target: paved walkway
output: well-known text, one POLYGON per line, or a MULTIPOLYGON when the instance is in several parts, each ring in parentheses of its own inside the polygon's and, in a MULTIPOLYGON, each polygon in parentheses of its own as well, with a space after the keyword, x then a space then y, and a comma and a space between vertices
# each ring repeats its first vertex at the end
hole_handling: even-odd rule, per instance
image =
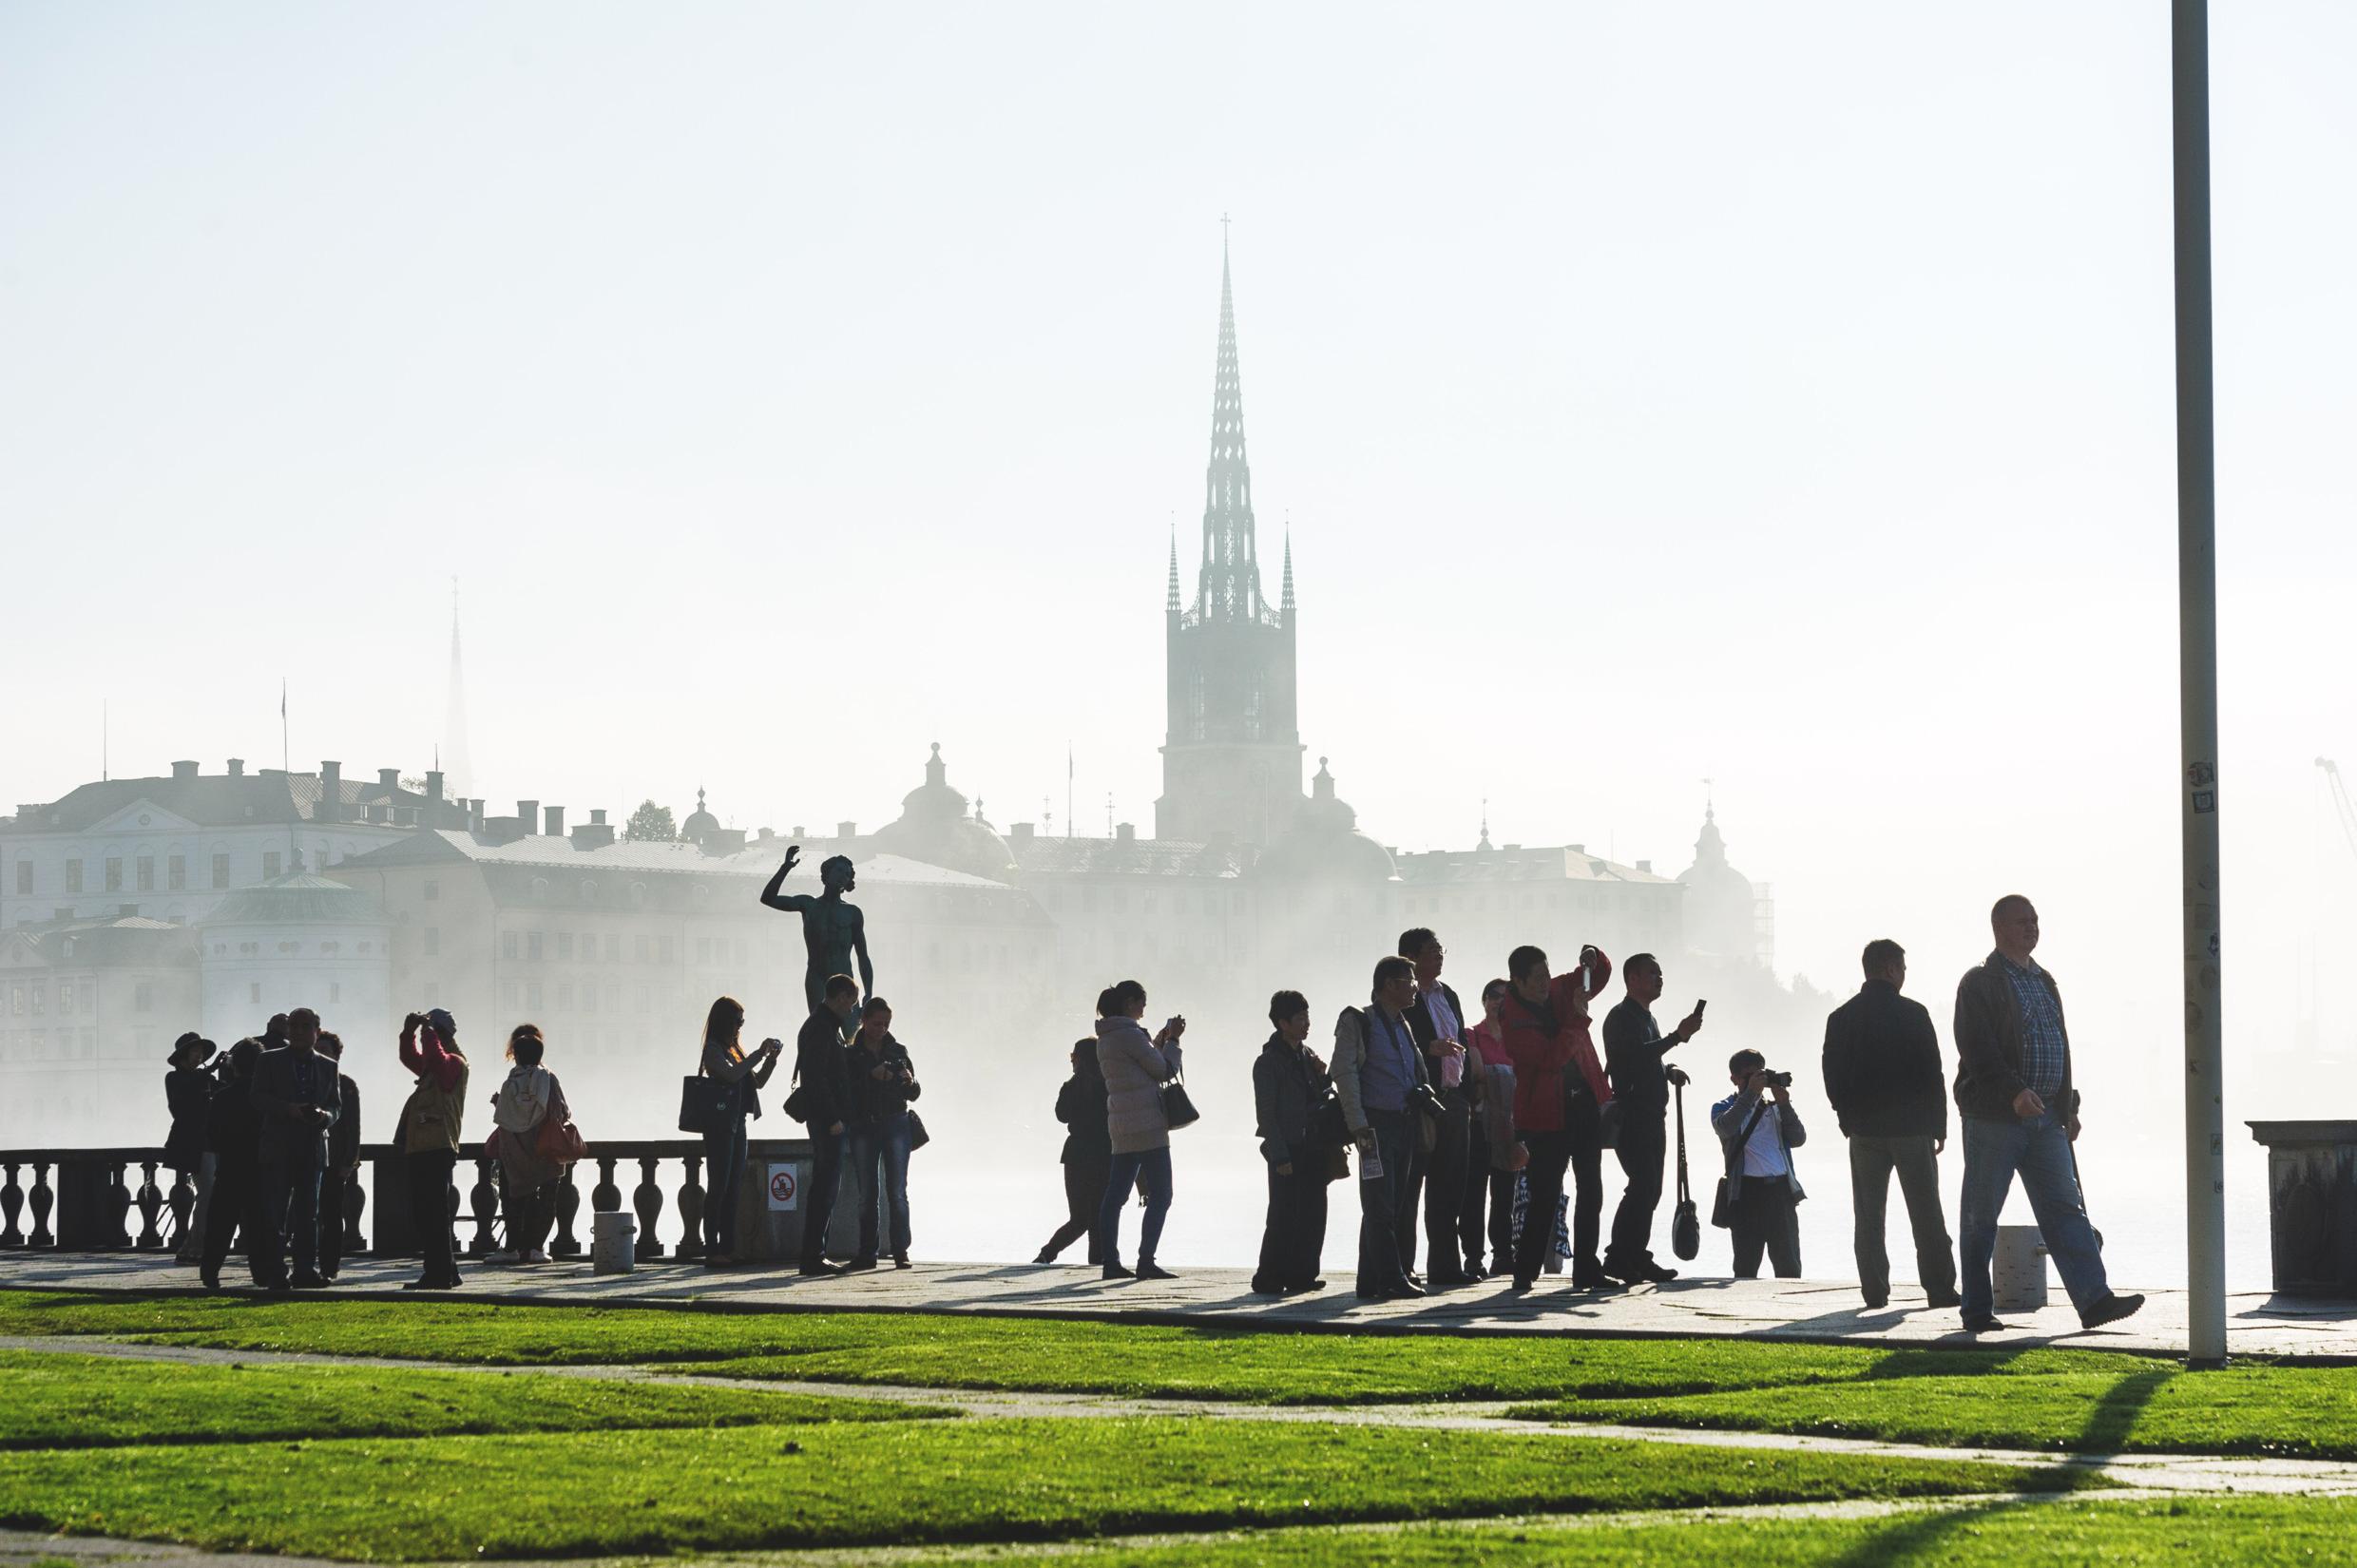
MULTIPOLYGON (((2084 1332, 2060 1291, 2041 1312, 2009 1314, 2003 1333, 1966 1337, 1954 1311, 1926 1311, 1918 1293, 1900 1289, 1886 1310, 1866 1310, 1852 1284, 1707 1278, 1610 1292, 1581 1292, 1551 1275, 1524 1297, 1493 1281, 1408 1303, 1355 1302, 1344 1282, 1322 1293, 1273 1301, 1250 1294, 1245 1270, 1190 1270, 1169 1282, 1105 1282, 1087 1267, 932 1263, 834 1279, 801 1279, 786 1269, 755 1268, 724 1272, 658 1262, 624 1275, 593 1276, 585 1261, 503 1270, 469 1263, 459 1298, 570 1304, 684 1304, 739 1310, 875 1310, 1118 1319, 1356 1332, 1569 1333, 1646 1337, 1732 1337, 1877 1344, 2041 1345, 2182 1355, 2187 1339, 2184 1292, 2156 1291, 2139 1315, 2098 1331, 2084 1332)), ((2298 1301, 2252 1293, 2229 1298, 2230 1348, 2236 1354, 2357 1362, 2357 1303, 2298 1301)), ((194 1272, 157 1255, 0 1253, 0 1288, 184 1291, 196 1285, 194 1272)), ((359 1260, 346 1264, 337 1295, 368 1295, 392 1291, 415 1272, 413 1262, 359 1260)))

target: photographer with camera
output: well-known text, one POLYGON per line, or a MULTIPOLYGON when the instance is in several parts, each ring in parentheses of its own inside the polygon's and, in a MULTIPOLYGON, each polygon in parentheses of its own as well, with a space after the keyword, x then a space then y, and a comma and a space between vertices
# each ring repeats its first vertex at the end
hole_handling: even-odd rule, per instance
POLYGON ((1714 1105, 1710 1119, 1726 1154, 1725 1205, 1734 1238, 1734 1277, 1757 1278, 1763 1248, 1777 1278, 1797 1278, 1801 1268, 1796 1205, 1805 1195, 1792 1162, 1791 1150, 1806 1141, 1805 1128, 1790 1101, 1791 1073, 1769 1070, 1763 1055, 1747 1048, 1730 1058, 1730 1077, 1737 1092, 1714 1105))

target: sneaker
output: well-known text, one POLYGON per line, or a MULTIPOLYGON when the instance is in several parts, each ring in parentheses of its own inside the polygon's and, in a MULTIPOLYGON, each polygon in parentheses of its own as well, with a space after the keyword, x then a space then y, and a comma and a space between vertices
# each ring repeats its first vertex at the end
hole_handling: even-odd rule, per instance
POLYGON ((2113 1293, 2092 1307, 2081 1318, 2083 1328, 2090 1330, 2133 1315, 2144 1305, 2145 1297, 2138 1293, 2122 1294, 2113 1293))
POLYGON ((1141 1257, 1135 1271, 1135 1277, 1143 1280, 1163 1280, 1177 1278, 1175 1274, 1161 1268, 1150 1258, 1141 1257))
POLYGON ((527 1264, 546 1264, 550 1261, 549 1254, 544 1250, 537 1247, 528 1251, 525 1255, 523 1261, 527 1264))

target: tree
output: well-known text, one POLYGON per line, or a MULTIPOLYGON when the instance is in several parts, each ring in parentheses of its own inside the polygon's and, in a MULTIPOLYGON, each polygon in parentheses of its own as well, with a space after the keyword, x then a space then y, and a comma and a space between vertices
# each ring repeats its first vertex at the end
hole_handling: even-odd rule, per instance
POLYGON ((625 828, 624 837, 631 840, 667 841, 676 839, 678 835, 671 809, 658 805, 650 798, 642 803, 631 815, 625 828))

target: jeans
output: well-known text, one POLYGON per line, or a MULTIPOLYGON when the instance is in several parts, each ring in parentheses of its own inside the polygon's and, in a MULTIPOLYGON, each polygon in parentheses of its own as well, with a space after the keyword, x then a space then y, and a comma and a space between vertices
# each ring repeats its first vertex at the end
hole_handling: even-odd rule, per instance
MULTIPOLYGON (((1472 1121, 1467 1092, 1460 1088, 1440 1091, 1446 1113, 1439 1119, 1437 1142, 1428 1157, 1422 1204, 1427 1244, 1427 1268, 1431 1278, 1446 1279, 1462 1272, 1467 1244, 1460 1238, 1461 1216, 1466 1206, 1466 1170, 1471 1149, 1472 1121)), ((1478 1224, 1470 1234, 1470 1249, 1478 1258, 1480 1243, 1478 1224)))
POLYGON ((267 1274, 260 1273, 263 1264, 257 1262, 258 1275, 266 1286, 285 1283, 285 1260, 291 1251, 295 1275, 308 1280, 317 1276, 320 1170, 313 1165, 274 1160, 265 1165, 266 1221, 262 1238, 249 1246, 256 1260, 266 1256, 267 1274))
POLYGON ((420 1278, 431 1288, 447 1288, 460 1283, 454 1261, 454 1242, 450 1206, 450 1184, 457 1156, 451 1150, 411 1152, 404 1157, 411 1219, 420 1242, 423 1265, 420 1278))
POLYGON ((1064 1181, 1068 1212, 1066 1220, 1056 1230, 1043 1249, 1043 1255, 1050 1261, 1069 1244, 1084 1235, 1090 1237, 1086 1260, 1093 1264, 1102 1262, 1095 1237, 1096 1221, 1102 1201, 1109 1174, 1109 1158, 1072 1159, 1063 1165, 1064 1181))
POLYGON ((1380 1176, 1366 1176, 1363 1151, 1359 1185, 1362 1211, 1356 1286, 1360 1295, 1383 1294, 1407 1285, 1407 1269, 1399 1242, 1401 1214, 1409 1214, 1412 1236, 1412 1211, 1408 1202, 1415 1149, 1420 1142, 1417 1110, 1387 1111, 1367 1110, 1368 1125, 1375 1135, 1380 1176))
POLYGON ((812 1151, 812 1176, 808 1190, 803 1195, 803 1222, 799 1266, 806 1272, 824 1265, 828 1233, 835 1208, 846 1154, 847 1135, 812 1127, 809 1138, 812 1151))
POLYGON ((741 1190, 747 1158, 747 1123, 743 1116, 732 1114, 723 1117, 720 1128, 703 1133, 706 1190, 701 1219, 706 1256, 735 1257, 741 1190))
POLYGON ((1553 1233, 1552 1217, 1562 1195, 1565 1174, 1572 1156, 1572 1136, 1563 1129, 1518 1129, 1517 1138, 1528 1151, 1529 1160, 1522 1174, 1526 1183, 1524 1220, 1515 1240, 1512 1270, 1518 1281, 1533 1281, 1541 1272, 1553 1233))
POLYGON ((266 1226, 263 1196, 263 1174, 256 1157, 250 1153, 218 1156, 201 1258, 203 1270, 216 1273, 231 1253, 233 1234, 243 1233, 249 1268, 256 1284, 267 1284, 274 1275, 268 1244, 263 1238, 266 1226))
POLYGON ((333 1279, 339 1271, 345 1249, 347 1199, 356 1181, 356 1173, 352 1167, 327 1169, 321 1175, 317 1203, 318 1271, 323 1277, 333 1279))
POLYGON ((1784 1177, 1745 1177, 1734 1203, 1733 1215, 1734 1271, 1735 1278, 1756 1279, 1764 1249, 1777 1278, 1799 1278, 1801 1266, 1795 1194, 1784 1177))
POLYGON ((1119 1264, 1121 1214, 1131 1192, 1142 1185, 1145 1200, 1138 1254, 1141 1263, 1153 1262, 1173 1195, 1173 1170, 1168 1146, 1156 1149, 1113 1155, 1098 1213, 1095 1244, 1102 1264, 1119 1264))
POLYGON ((1630 1108, 1615 1146, 1627 1181, 1623 1195, 1614 1218, 1606 1262, 1631 1268, 1652 1261, 1650 1234, 1662 1193, 1667 1140, 1665 1118, 1659 1110, 1630 1108))
POLYGON ((1951 1241, 1945 1227, 1938 1187, 1938 1173, 1931 1136, 1852 1137, 1849 1148, 1855 1225, 1854 1250, 1864 1298, 1875 1306, 1888 1301, 1889 1267, 1886 1247, 1887 1207, 1890 1176, 1895 1168, 1912 1231, 1918 1278, 1928 1297, 1937 1300, 1955 1294, 1956 1271, 1951 1241))
POLYGON ((885 1230, 885 1215, 889 1214, 889 1249, 895 1257, 906 1254, 911 1242, 907 1189, 911 1137, 910 1115, 904 1110, 883 1119, 875 1127, 859 1129, 849 1135, 850 1161, 868 1198, 861 1207, 858 1257, 872 1262, 878 1257, 880 1233, 885 1230))
POLYGON ((2111 1295, 2099 1247, 2084 1210, 2063 1121, 2050 1111, 2038 1117, 2011 1121, 1972 1117, 1963 1118, 1964 1166, 1961 1202, 1962 1267, 1962 1312, 1968 1319, 1993 1315, 1992 1262, 1999 1217, 2018 1171, 2042 1238, 2075 1308, 2083 1315, 2111 1295))
POLYGON ((1325 1148, 1295 1149, 1292 1176, 1280 1175, 1272 1164, 1267 1170, 1268 1202, 1263 1237, 1252 1289, 1263 1291, 1303 1288, 1317 1276, 1327 1227, 1328 1208, 1325 1148))

